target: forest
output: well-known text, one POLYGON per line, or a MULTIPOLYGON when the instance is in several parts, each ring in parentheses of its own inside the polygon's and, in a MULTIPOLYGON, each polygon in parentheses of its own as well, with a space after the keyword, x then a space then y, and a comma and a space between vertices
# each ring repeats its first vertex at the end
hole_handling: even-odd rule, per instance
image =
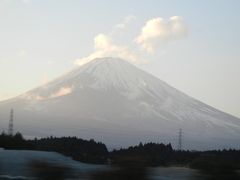
POLYGON ((116 150, 109 151, 104 143, 96 141, 92 139, 88 140, 84 140, 76 137, 52 137, 29 140, 24 139, 21 133, 17 133, 14 135, 8 135, 3 132, 0 135, 0 147, 6 149, 29 150, 48 151, 52 151, 60 153, 64 155, 69 156, 76 160, 87 163, 100 164, 110 164, 118 166, 149 166, 153 167, 160 166, 179 166, 188 167, 206 172, 231 172, 240 169, 240 150, 229 149, 227 150, 218 150, 204 151, 174 150, 171 144, 166 144, 149 142, 144 144, 140 142, 138 145, 116 150))
POLYGON ((84 140, 76 137, 51 137, 38 139, 36 138, 33 140, 27 140, 23 138, 22 134, 18 132, 14 135, 8 135, 3 132, 0 136, 0 147, 5 149, 26 150, 49 151, 57 152, 67 156, 69 156, 76 160, 88 163, 102 164, 106 162, 107 160, 108 155, 108 151, 106 147, 103 143, 97 142, 96 142, 92 139, 88 140, 84 140))

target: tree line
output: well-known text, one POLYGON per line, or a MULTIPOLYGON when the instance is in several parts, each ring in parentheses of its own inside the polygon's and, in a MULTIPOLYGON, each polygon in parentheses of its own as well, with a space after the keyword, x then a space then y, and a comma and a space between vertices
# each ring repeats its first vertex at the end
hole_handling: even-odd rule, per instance
POLYGON ((84 140, 76 137, 50 137, 31 140, 27 140, 23 138, 22 134, 18 132, 14 135, 8 135, 3 132, 3 133, 0 134, 0 147, 5 149, 26 150, 50 151, 52 151, 60 153, 64 155, 69 156, 76 160, 89 163, 99 163, 101 164, 106 162, 107 161, 108 151, 106 145, 100 142, 97 142, 92 139, 88 140, 84 140))
POLYGON ((187 150, 179 151, 172 148, 171 144, 155 143, 152 142, 143 144, 144 143, 139 143, 138 145, 111 151, 108 150, 105 144, 96 141, 92 139, 88 140, 84 140, 76 137, 51 137, 29 140, 24 139, 20 132, 13 135, 8 135, 3 132, 0 135, 0 147, 7 149, 28 150, 51 151, 57 152, 67 156, 69 156, 76 160, 88 163, 94 163, 103 164, 110 163, 114 165, 136 165, 136 164, 144 166, 184 166, 201 170, 214 172, 223 171, 230 171, 240 169, 240 150, 229 149, 227 150, 199 151, 189 151, 187 150))

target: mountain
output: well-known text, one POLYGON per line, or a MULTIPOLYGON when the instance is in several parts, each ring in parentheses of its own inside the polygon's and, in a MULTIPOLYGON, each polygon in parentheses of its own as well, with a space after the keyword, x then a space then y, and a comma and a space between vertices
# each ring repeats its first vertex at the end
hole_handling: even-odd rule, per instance
POLYGON ((140 142, 154 141, 167 143, 170 142, 176 147, 178 140, 178 132, 180 128, 183 130, 183 147, 191 149, 239 148, 240 142, 240 119, 218 110, 184 94, 171 86, 150 74, 141 70, 124 60, 116 58, 98 58, 68 73, 45 85, 32 90, 20 96, 6 101, 0 102, 0 126, 7 129, 10 109, 14 107, 14 128, 29 137, 57 136, 77 136, 88 139, 92 138, 105 143, 111 148, 116 148, 124 146, 133 145, 140 142))

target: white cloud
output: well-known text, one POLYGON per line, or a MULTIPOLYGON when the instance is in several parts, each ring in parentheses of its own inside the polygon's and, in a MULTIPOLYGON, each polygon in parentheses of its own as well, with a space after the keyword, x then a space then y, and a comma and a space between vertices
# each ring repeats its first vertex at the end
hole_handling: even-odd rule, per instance
POLYGON ((109 57, 117 57, 135 63, 139 62, 140 58, 131 50, 130 51, 129 45, 127 46, 117 44, 113 39, 114 36, 120 32, 126 29, 129 24, 134 20, 137 18, 133 15, 129 15, 124 18, 124 19, 122 23, 120 23, 113 27, 112 31, 110 33, 106 34, 101 33, 95 36, 94 41, 94 52, 89 55, 85 57, 76 59, 73 64, 81 65, 80 66, 85 64, 96 58, 109 57))
POLYGON ((188 29, 182 17, 176 16, 174 16, 166 20, 160 17, 151 19, 147 21, 145 25, 143 26, 140 34, 135 40, 136 43, 140 45, 143 49, 150 53, 153 53, 158 46, 163 43, 167 43, 167 42, 185 37, 186 37, 188 29))
POLYGON ((48 99, 53 98, 59 97, 62 96, 69 94, 73 92, 73 86, 66 86, 62 87, 53 93, 47 96, 43 96, 38 94, 28 93, 23 95, 22 97, 25 99, 30 100, 34 100, 39 101, 48 99))
POLYGON ((54 98, 66 95, 72 93, 73 89, 73 87, 63 87, 61 88, 50 96, 49 98, 54 98))
POLYGON ((123 22, 116 25, 115 28, 121 29, 125 29, 132 21, 136 19, 136 16, 132 15, 129 15, 125 17, 123 22))
POLYGON ((87 63, 96 58, 107 57, 117 57, 133 62, 137 62, 138 58, 139 59, 127 46, 123 46, 115 44, 110 36, 100 33, 102 34, 98 34, 94 39, 94 43, 95 51, 91 54, 89 56, 77 59, 76 59, 74 63, 81 66, 87 63))
POLYGON ((112 39, 110 38, 111 37, 104 34, 100 33, 102 34, 97 34, 99 35, 95 36, 94 41, 94 45, 95 49, 106 49, 110 47, 111 47, 112 43, 112 39))
MULTIPOLYGON (((109 34, 105 34, 101 33, 95 36, 94 41, 94 52, 89 55, 85 57, 76 59, 74 63, 81 66, 89 62, 94 59, 98 58, 107 57, 116 57, 121 58, 134 63, 146 63, 147 61, 141 57, 145 57, 146 54, 145 51, 141 51, 137 50, 139 46, 145 50, 149 53, 153 53, 158 46, 165 43, 185 37, 186 37, 187 33, 187 27, 183 20, 183 18, 178 16, 174 16, 166 20, 160 17, 151 19, 147 21, 145 25, 142 27, 140 35, 135 39, 130 41, 128 45, 123 45, 116 43, 113 38, 117 38, 116 35, 116 31, 125 33, 124 30, 127 26, 131 22, 137 17, 130 15, 125 18, 123 22, 115 26, 109 34)), ((124 40, 120 39, 120 42, 124 42, 124 40)))

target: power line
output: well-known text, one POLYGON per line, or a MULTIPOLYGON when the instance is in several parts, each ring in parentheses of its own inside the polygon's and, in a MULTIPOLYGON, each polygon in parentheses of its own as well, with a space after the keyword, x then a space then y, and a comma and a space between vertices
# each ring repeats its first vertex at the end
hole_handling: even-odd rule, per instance
POLYGON ((13 135, 13 124, 14 112, 12 108, 10 111, 9 127, 8 130, 8 135, 13 135))
POLYGON ((181 151, 182 149, 182 135, 183 133, 181 128, 179 129, 178 138, 178 150, 181 151))

